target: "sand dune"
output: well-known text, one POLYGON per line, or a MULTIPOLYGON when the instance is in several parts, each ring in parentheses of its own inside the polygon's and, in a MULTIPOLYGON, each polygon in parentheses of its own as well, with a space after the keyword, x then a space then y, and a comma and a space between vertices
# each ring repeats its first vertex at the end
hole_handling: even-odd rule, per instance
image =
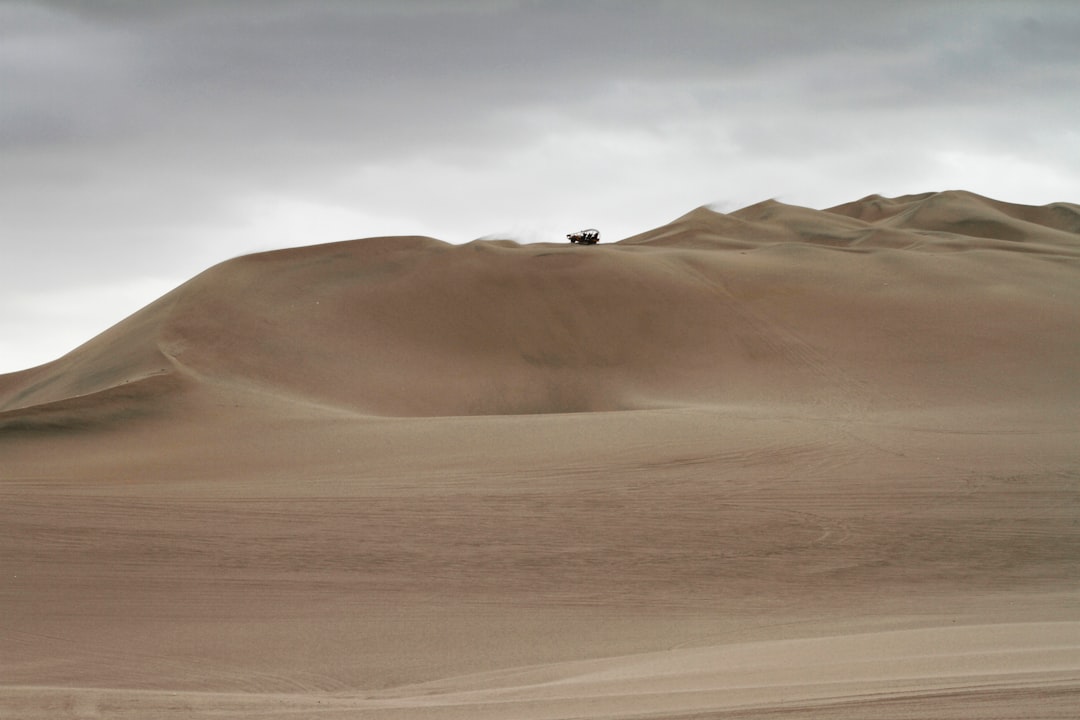
POLYGON ((27 717, 669 718, 674 717, 1073 717, 1080 694, 1080 462, 1080 206, 1063 203, 1031 208, 957 191, 889 198, 874 195, 821 212, 769 200, 726 215, 704 207, 641 235, 593 247, 484 240, 457 247, 431 238, 375 238, 252 255, 217 265, 54 363, 0 377, 0 716, 27 717))
POLYGON ((943 393, 965 402, 1013 400, 1020 395, 1037 404, 1077 387, 1060 381, 1077 367, 1075 265, 1079 258, 1080 209, 1067 204, 1028 209, 956 192, 887 200, 875 197, 822 212, 768 201, 725 216, 701 208, 671 224, 613 245, 592 248, 479 241, 454 247, 429 238, 379 238, 247 256, 213 268, 59 361, 2 381, 0 408, 11 411, 108 390, 160 374, 175 374, 199 384, 237 384, 379 416, 507 414, 642 409, 714 402, 856 403, 872 407, 942 401, 943 393))

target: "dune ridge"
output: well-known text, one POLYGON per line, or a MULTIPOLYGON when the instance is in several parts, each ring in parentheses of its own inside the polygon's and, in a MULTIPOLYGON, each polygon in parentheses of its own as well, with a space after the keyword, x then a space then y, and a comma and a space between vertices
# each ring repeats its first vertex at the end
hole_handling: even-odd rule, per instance
POLYGON ((576 718, 1072 718, 1080 692, 1080 207, 1063 202, 1034 208, 953 191, 887 198, 875 195, 822 211, 767 201, 727 214, 703 207, 638 236, 590 247, 483 240, 456 247, 429 237, 370 238, 244 256, 209 269, 58 360, 0 378, 0 717, 37 718, 576 718))
POLYGON ((989 384, 1013 383, 1010 392, 1059 393, 1057 358, 1074 349, 1075 264, 1080 258, 1080 208, 1062 202, 1039 208, 1003 203, 960 191, 887 199, 874 196, 821 212, 768 201, 725 215, 701 208, 654 231, 592 249, 483 240, 455 247, 430 238, 379 238, 265 253, 232 260, 209 270, 53 364, 0 378, 0 412, 91 394, 158 372, 256 387, 266 392, 303 397, 372 415, 407 416, 581 412, 675 406, 701 402, 879 402, 870 392, 856 398, 854 388, 878 387, 887 405, 901 392, 916 396, 908 377, 925 371, 937 397, 943 385, 971 379, 960 393, 970 397, 989 384), (991 334, 997 347, 960 373, 950 364, 947 380, 934 377, 929 347, 975 346, 991 334), (1029 335, 1048 345, 1050 367, 1022 368, 1029 335), (884 367, 904 378, 883 377, 884 367))

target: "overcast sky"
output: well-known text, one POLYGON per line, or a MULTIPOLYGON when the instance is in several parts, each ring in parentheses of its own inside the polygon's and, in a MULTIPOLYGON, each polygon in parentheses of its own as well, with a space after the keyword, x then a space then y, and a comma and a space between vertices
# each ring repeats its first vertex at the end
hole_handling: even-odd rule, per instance
POLYGON ((750 1, 280 0, 0 0, 0 373, 53 360, 214 263, 253 251, 388 234, 425 234, 456 243, 493 235, 525 241, 561 241, 567 231, 595 225, 609 242, 665 223, 705 203, 729 211, 769 198, 820 209, 875 193, 892 195, 957 188, 1020 203, 1080 202, 1080 5, 1077 1, 750 1))

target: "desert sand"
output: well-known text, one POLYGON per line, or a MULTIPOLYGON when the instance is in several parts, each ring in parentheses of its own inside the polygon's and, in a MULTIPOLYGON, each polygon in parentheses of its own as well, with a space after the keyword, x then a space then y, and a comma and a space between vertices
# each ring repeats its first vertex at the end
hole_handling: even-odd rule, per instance
POLYGON ((245 256, 213 267, 57 361, 0 378, 0 717, 7 718, 920 718, 1073 718, 1080 706, 1080 206, 1063 202, 1035 208, 954 191, 892 198, 873 196, 823 211, 766 201, 726 215, 703 207, 642 235, 592 247, 485 240, 457 246, 424 237, 374 238, 245 256))

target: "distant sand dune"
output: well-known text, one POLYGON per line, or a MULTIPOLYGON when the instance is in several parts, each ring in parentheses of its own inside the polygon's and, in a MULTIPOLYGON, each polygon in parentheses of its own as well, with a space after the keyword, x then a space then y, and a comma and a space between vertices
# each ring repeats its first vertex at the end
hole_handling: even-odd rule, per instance
POLYGON ((821 212, 768 200, 725 215, 704 207, 635 237, 591 247, 489 240, 454 246, 426 237, 373 238, 245 256, 213 267, 55 362, 0 377, 0 717, 27 718, 648 718, 1073 718, 1080 699, 1080 206, 1064 203, 1032 208, 955 191, 887 198, 874 195, 821 212))
POLYGON ((1062 203, 1041 208, 1006 204, 959 191, 886 199, 874 196, 823 212, 767 201, 725 216, 702 208, 668 225, 616 244, 590 248, 481 241, 454 247, 429 238, 381 238, 286 250, 240 258, 215 267, 55 363, 0 380, 0 408, 11 410, 93 393, 152 374, 177 372, 201 382, 238 384, 378 415, 411 416, 579 412, 738 402, 896 404, 902 394, 911 402, 1041 401, 1077 387, 1060 381, 1080 364, 1075 332, 1080 295, 1075 275, 1080 256, 1080 208, 1062 203))

